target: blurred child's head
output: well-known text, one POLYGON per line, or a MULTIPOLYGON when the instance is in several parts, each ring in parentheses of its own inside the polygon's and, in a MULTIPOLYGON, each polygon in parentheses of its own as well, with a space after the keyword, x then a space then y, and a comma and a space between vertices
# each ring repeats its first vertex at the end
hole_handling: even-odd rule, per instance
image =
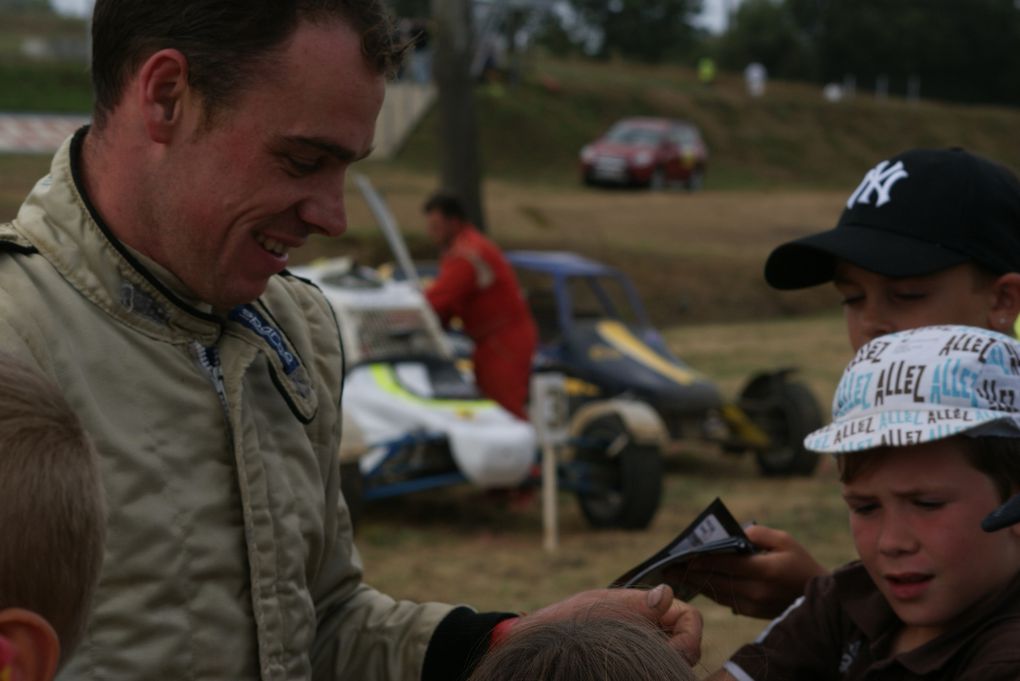
POLYGON ((105 510, 95 453, 81 424, 56 387, 33 370, 0 353, 0 560, 0 679, 6 667, 10 681, 49 680, 61 662, 69 658, 83 633, 102 559, 105 524, 105 510))
POLYGON ((650 681, 694 681, 696 677, 682 654, 670 646, 666 634, 652 623, 627 611, 607 612, 596 607, 596 611, 559 621, 533 623, 523 620, 500 645, 486 655, 468 681, 650 681))
POLYGON ((959 149, 931 150, 918 149, 905 152, 881 163, 869 171, 848 200, 836 228, 777 246, 765 264, 765 279, 777 289, 798 289, 833 281, 843 298, 849 334, 854 350, 879 335, 931 324, 964 324, 1009 332, 1020 310, 1020 182, 1008 168, 959 149))
POLYGON ((845 370, 833 401, 833 423, 809 435, 804 442, 809 450, 837 455, 855 545, 864 567, 904 625, 905 636, 914 644, 924 643, 951 626, 957 616, 983 599, 991 598, 1020 574, 1020 525, 993 534, 981 531, 982 520, 1020 487, 1020 341, 999 333, 971 327, 943 326, 920 328, 885 336, 863 346, 845 370))

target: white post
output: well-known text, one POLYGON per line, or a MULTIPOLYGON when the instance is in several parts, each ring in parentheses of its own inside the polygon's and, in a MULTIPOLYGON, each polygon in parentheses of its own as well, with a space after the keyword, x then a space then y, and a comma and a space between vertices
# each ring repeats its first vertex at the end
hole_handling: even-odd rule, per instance
POLYGON ((543 544, 545 551, 552 553, 558 549, 557 468, 557 449, 567 441, 567 405, 564 375, 559 373, 539 373, 533 374, 531 385, 530 405, 529 406, 531 421, 536 430, 542 454, 542 497, 543 519, 543 544))

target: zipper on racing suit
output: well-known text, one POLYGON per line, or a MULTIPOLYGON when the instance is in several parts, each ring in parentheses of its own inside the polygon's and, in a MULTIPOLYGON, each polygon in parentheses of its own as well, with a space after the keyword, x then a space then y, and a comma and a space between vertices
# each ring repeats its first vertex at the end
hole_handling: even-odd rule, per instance
POLYGON ((195 341, 192 346, 202 368, 213 385, 222 408, 227 425, 227 433, 233 449, 233 431, 230 424, 230 418, 226 392, 224 376, 217 348, 213 346, 206 347, 195 341))

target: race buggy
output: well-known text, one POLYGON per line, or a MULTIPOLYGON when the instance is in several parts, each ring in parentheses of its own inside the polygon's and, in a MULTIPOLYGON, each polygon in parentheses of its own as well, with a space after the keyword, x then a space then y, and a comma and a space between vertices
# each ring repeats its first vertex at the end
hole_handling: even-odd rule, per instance
POLYGON ((540 346, 535 369, 552 366, 567 374, 570 405, 579 434, 588 437, 635 439, 667 449, 678 442, 696 440, 717 443, 727 452, 753 452, 762 473, 769 475, 811 475, 820 458, 804 449, 803 437, 823 424, 822 409, 808 387, 791 378, 792 368, 761 372, 751 377, 734 403, 724 399, 714 383, 673 355, 650 321, 631 281, 620 271, 572 252, 511 251, 506 254, 516 271, 539 330, 540 346), (630 405, 611 414, 598 413, 598 406, 607 404, 630 405))
MULTIPOLYGON (((290 270, 320 287, 336 312, 347 361, 343 402, 343 434, 340 456, 345 497, 355 518, 363 503, 467 482, 481 488, 510 488, 537 484, 539 454, 533 425, 517 419, 494 402, 480 397, 469 371, 459 370, 450 342, 420 290, 410 282, 383 278, 376 271, 340 258, 290 270)), ((662 469, 658 452, 592 432, 570 440, 571 456, 557 468, 558 487, 576 494, 583 513, 594 527, 645 528, 659 507, 662 469)))

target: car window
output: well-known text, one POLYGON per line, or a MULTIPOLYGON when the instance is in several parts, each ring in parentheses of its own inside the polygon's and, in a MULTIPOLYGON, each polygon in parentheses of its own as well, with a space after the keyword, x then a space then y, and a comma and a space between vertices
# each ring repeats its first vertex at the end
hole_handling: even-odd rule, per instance
POLYGON ((569 281, 569 287, 573 303, 573 316, 575 320, 614 318, 626 324, 638 324, 637 316, 621 283, 615 277, 599 276, 597 277, 572 277, 569 281))
POLYGON ((625 125, 617 125, 610 129, 606 136, 607 141, 623 144, 642 145, 654 145, 658 144, 662 136, 661 132, 653 129, 641 126, 625 125))
POLYGON ((557 302, 552 278, 546 274, 519 268, 515 270, 524 297, 530 309, 538 330, 540 342, 547 343, 555 341, 560 334, 557 302))

